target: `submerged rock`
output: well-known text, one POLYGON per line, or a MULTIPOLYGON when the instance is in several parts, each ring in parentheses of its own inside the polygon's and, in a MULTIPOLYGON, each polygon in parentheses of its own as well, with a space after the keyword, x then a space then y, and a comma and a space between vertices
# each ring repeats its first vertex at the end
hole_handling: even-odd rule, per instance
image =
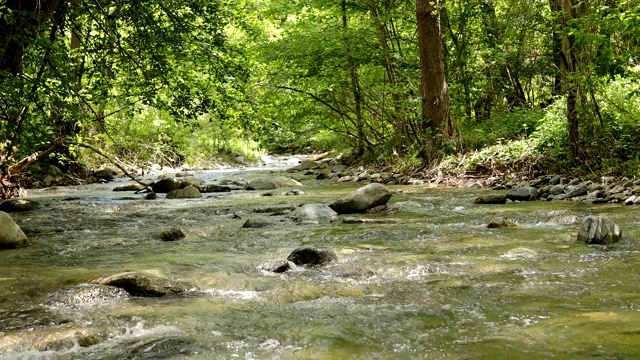
POLYGON ((246 220, 242 227, 243 228, 261 228, 269 226, 271 222, 265 218, 259 217, 253 217, 255 218, 250 218, 246 220))
MULTIPOLYGON (((15 331, 4 333, 0 340, 0 354, 10 353, 15 352, 24 354, 25 350, 47 351, 50 352, 67 350, 77 346, 84 347, 88 347, 96 344, 114 335, 109 332, 107 328, 96 326, 85 326, 72 323, 38 328, 30 328, 26 330, 15 331)), ((26 357, 15 357, 18 358, 28 358, 26 357)))
POLYGON ((367 209, 386 204, 392 196, 392 194, 386 186, 378 183, 371 183, 351 193, 345 197, 333 202, 328 206, 339 214, 356 213, 360 213, 366 211, 367 209))
POLYGON ((609 219, 604 217, 588 216, 583 221, 577 237, 577 241, 586 243, 587 244, 592 244, 609 245, 618 242, 622 235, 620 228, 615 223, 609 219))
POLYGON ((26 199, 9 199, 0 203, 0 210, 8 213, 29 211, 41 207, 38 203, 34 201, 26 199))
POLYGON ((498 217, 494 218, 488 223, 487 228, 510 228, 517 227, 517 223, 511 220, 498 217))
POLYGON ((338 215, 335 211, 328 206, 323 204, 306 204, 302 206, 295 209, 289 216, 291 218, 296 221, 300 222, 307 221, 328 221, 338 215))
POLYGON ((94 284, 114 286, 124 290, 133 296, 161 297, 161 296, 182 294, 190 290, 190 285, 184 282, 172 280, 161 275, 144 272, 127 272, 96 279, 90 282, 94 284))
POLYGON ((295 267, 295 265, 293 262, 285 260, 272 260, 259 265, 257 269, 261 271, 277 273, 283 273, 295 267))
POLYGON ((26 246, 28 245, 28 240, 26 236, 22 230, 13 220, 6 212, 0 211, 0 249, 11 249, 26 246))
POLYGON ((505 204, 507 199, 506 195, 502 194, 488 194, 486 195, 482 195, 474 199, 474 203, 477 204, 505 204))
POLYGON ((59 290, 49 295, 45 304, 52 306, 57 306, 61 305, 66 306, 93 305, 121 300, 130 297, 129 293, 122 289, 117 287, 104 285, 92 284, 81 284, 71 288, 59 290))
POLYGON ((170 241, 176 241, 182 239, 186 237, 186 235, 183 229, 179 227, 174 227, 169 229, 168 229, 160 233, 158 236, 160 240, 169 242, 170 241))
POLYGON ((327 249, 320 249, 312 247, 303 247, 296 249, 288 256, 287 260, 292 262, 296 265, 301 266, 314 266, 323 265, 332 261, 337 260, 337 256, 333 250, 327 249))
POLYGON ((199 198, 203 197, 199 190, 195 186, 189 185, 187 187, 169 192, 166 196, 167 199, 176 199, 195 198, 199 198))

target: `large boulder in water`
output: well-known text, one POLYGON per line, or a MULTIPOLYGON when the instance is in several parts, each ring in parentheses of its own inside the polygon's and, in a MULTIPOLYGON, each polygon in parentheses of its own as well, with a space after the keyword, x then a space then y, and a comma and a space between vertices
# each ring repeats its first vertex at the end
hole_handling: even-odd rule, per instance
POLYGON ((114 286, 124 290, 133 296, 138 296, 159 297, 169 295, 175 295, 187 292, 190 288, 189 284, 182 282, 173 280, 158 274, 147 272, 127 272, 96 279, 90 282, 96 284, 114 286))
POLYGON ((153 192, 158 193, 168 193, 174 190, 178 190, 184 187, 182 182, 173 178, 164 178, 155 182, 152 186, 153 192))
POLYGON ((329 221, 339 214, 328 206, 323 204, 306 204, 293 210, 293 212, 288 216, 298 222, 309 221, 329 221))
POLYGON ((169 192, 166 196, 167 199, 178 199, 195 198, 199 198, 203 197, 199 190, 195 187, 191 185, 187 186, 187 187, 169 192))
POLYGON ((372 208, 382 205, 384 205, 388 202, 392 195, 389 189, 384 185, 377 183, 371 183, 351 193, 345 197, 337 200, 328 205, 328 206, 339 214, 356 213, 360 213, 372 208))
POLYGON ((9 199, 0 203, 0 210, 8 213, 29 211, 38 208, 40 205, 36 202, 31 200, 25 199, 9 199))
POLYGON ((301 266, 316 266, 321 265, 337 260, 337 256, 333 250, 327 249, 320 249, 312 247, 303 247, 294 250, 288 257, 287 260, 292 262, 296 265, 301 266))
POLYGON ((620 228, 615 223, 609 219, 604 217, 589 216, 584 219, 578 234, 577 239, 579 242, 583 242, 587 244, 592 244, 609 245, 619 241, 622 235, 620 228))
POLYGON ((529 186, 520 187, 514 188, 509 190, 506 195, 507 199, 514 201, 530 201, 535 200, 539 197, 538 191, 535 187, 529 186))
POLYGON ((28 245, 28 240, 26 236, 22 230, 13 220, 7 213, 0 211, 0 249, 11 249, 21 247, 28 245))
POLYGON ((190 175, 191 176, 186 176, 181 178, 180 180, 182 188, 190 185, 199 188, 203 186, 206 182, 203 180, 197 177, 190 175))
POLYGON ((246 187, 247 190, 273 190, 278 188, 278 186, 274 181, 274 180, 270 178, 266 178, 262 177, 264 178, 257 178, 250 181, 249 182, 246 187))

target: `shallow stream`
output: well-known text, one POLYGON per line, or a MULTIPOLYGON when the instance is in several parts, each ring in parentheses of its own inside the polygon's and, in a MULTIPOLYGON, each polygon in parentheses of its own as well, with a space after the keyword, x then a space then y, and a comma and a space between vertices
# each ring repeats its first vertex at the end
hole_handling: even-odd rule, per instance
MULTIPOLYGON (((640 359, 640 207, 613 205, 589 205, 567 202, 509 203, 505 205, 474 205, 472 199, 490 190, 450 189, 403 186, 390 186, 395 193, 389 203, 392 214, 357 215, 363 219, 385 219, 379 223, 347 224, 296 224, 282 215, 269 216, 273 225, 258 229, 242 229, 242 223, 261 209, 333 200, 363 184, 340 184, 302 179, 304 196, 283 196, 280 188, 273 197, 247 191, 206 195, 201 199, 175 200, 143 200, 144 196, 111 191, 120 183, 36 190, 28 194, 43 207, 27 213, 11 214, 30 239, 30 247, 0 252, 0 359, 491 359, 640 359), (194 283, 194 290, 187 295, 156 298, 140 297, 84 305, 50 303, 54 292, 124 271, 144 271, 194 283), (285 259, 293 249, 306 245, 334 249, 339 260, 323 267, 269 275, 256 267, 269 260, 285 259), (624 241, 608 248, 589 247, 574 241, 581 219, 587 215, 607 215, 622 228, 624 241), (156 235, 173 225, 186 229, 187 239, 162 243, 156 235), (490 219, 500 216, 519 223, 515 228, 487 229, 490 219)), ((265 175, 257 171, 244 173, 214 172, 197 175, 211 181, 265 175)))

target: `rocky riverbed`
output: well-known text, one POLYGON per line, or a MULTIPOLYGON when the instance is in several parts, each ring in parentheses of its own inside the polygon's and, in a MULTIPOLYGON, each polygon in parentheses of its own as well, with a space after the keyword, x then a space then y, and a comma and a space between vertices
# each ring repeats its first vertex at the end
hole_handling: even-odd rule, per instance
MULTIPOLYGON (((403 184, 399 176, 344 167, 335 159, 299 163, 297 170, 283 168, 176 173, 148 177, 135 184, 119 178, 110 183, 33 190, 5 216, 5 220, 19 228, 27 241, 0 252, 0 358, 50 358, 54 359, 215 358, 403 358, 466 359, 472 354, 481 358, 632 358, 640 345, 640 299, 636 292, 640 259, 639 208, 611 201, 589 202, 589 180, 554 180, 554 176, 474 181, 474 186, 455 188, 403 184), (564 185, 562 195, 586 185, 587 195, 566 196, 564 201, 519 201, 549 199, 544 187, 564 185), (508 193, 533 188, 539 196, 518 200, 508 193), (484 205, 478 198, 499 197, 500 201, 484 205)), ((600 191, 621 186, 623 179, 610 179, 600 191)), ((623 190, 633 192, 633 181, 623 190)))

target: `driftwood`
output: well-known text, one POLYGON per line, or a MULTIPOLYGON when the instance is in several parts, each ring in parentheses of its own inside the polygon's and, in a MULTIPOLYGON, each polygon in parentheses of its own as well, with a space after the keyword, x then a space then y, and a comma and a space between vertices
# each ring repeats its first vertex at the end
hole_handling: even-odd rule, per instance
POLYGON ((83 143, 72 143, 74 145, 88 149, 105 158, 111 163, 120 169, 126 176, 130 178, 137 183, 145 187, 148 191, 152 191, 150 185, 144 183, 125 169, 117 160, 107 155, 100 150, 89 144, 83 143))
POLYGON ((8 169, 9 176, 16 175, 32 164, 41 160, 57 150, 63 148, 63 144, 60 140, 52 146, 46 150, 42 152, 36 152, 24 158, 15 164, 11 165, 8 169))

